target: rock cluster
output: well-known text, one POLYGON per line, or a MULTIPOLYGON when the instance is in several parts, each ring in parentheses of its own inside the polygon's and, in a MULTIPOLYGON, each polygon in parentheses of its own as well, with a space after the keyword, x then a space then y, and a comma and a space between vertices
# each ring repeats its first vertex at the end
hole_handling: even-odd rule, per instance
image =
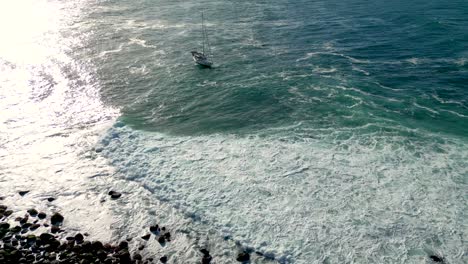
MULTIPOLYGON (((15 219, 18 225, 12 226, 8 223, 9 217, 13 212, 4 205, 0 205, 0 263, 11 264, 41 263, 48 264, 103 263, 109 264, 120 263, 152 263, 153 258, 149 258, 145 259, 138 253, 131 255, 128 246, 128 242, 122 241, 118 245, 104 244, 99 241, 89 241, 80 233, 71 236, 67 236, 64 241, 57 238, 55 234, 59 232, 66 232, 59 227, 64 220, 64 217, 58 213, 53 214, 50 219, 50 226, 45 219, 43 225, 47 227, 51 226, 51 232, 44 232, 39 235, 30 234, 40 226, 39 220, 47 218, 44 212, 39 218, 40 213, 33 209, 28 210, 26 215, 15 219)), ((167 262, 167 257, 163 256, 161 259, 165 257, 167 262)))

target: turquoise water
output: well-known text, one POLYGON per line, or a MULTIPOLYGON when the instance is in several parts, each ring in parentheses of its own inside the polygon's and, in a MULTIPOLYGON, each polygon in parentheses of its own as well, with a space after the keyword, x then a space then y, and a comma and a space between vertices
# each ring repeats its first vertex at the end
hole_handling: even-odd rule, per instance
MULTIPOLYGON (((0 84, 6 87, 0 95, 1 111, 9 114, 3 119, 6 151, 1 157, 5 171, 14 172, 20 164, 8 158, 8 152, 20 156, 27 149, 48 156, 29 146, 49 141, 50 134, 66 135, 63 146, 82 146, 80 151, 67 150, 76 157, 68 163, 104 161, 114 172, 112 178, 134 183, 149 191, 152 199, 179 212, 184 221, 171 219, 171 223, 200 237, 210 236, 213 244, 234 243, 267 256, 254 258, 254 263, 429 263, 428 254, 442 255, 449 263, 467 263, 468 198, 468 1, 304 1, 115 1, 41 2, 56 7, 54 32, 47 23, 38 28, 44 35, 31 34, 30 43, 47 43, 48 52, 27 58, 11 56, 12 45, 0 51, 0 63, 4 74, 0 84), (191 59, 190 51, 201 48, 201 14, 203 10, 215 65, 213 69, 199 68, 191 59), (108 123, 108 129, 97 131, 98 143, 82 137, 83 132, 108 123)), ((217 263, 230 263, 236 255, 219 249, 213 253, 217 263)), ((173 253, 173 263, 193 262, 192 256, 173 253)), ((62 147, 49 159, 58 161, 62 147)), ((181 242, 172 252, 179 252, 186 247, 181 242)), ((138 214, 140 208, 130 208, 128 215, 138 214)))
MULTIPOLYGON (((121 48, 124 55, 113 54, 98 61, 101 79, 105 84, 101 91, 104 100, 122 109, 125 122, 139 129, 161 131, 177 134, 231 133, 256 133, 262 129, 300 123, 301 127, 328 128, 354 128, 373 123, 375 128, 400 125, 412 129, 420 129, 457 136, 467 136, 466 80, 467 4, 459 1, 448 4, 420 2, 376 3, 369 5, 364 1, 348 1, 344 3, 331 1, 225 2, 174 3, 149 1, 138 4, 121 2, 117 5, 111 1, 93 15, 113 25, 106 28, 97 23, 96 36, 100 48, 121 48), (211 39, 216 67, 212 70, 196 69, 187 57, 187 52, 200 46, 200 13, 203 8, 206 12, 208 31, 211 39), (128 74, 129 69, 134 71, 131 78, 114 78, 120 74, 128 74), (145 40, 150 47, 141 46, 139 40, 145 40), (105 7, 120 9, 113 13, 105 7), (120 12, 125 13, 125 19, 119 16, 120 12)), ((96 51, 95 42, 91 42, 91 50, 96 51)))

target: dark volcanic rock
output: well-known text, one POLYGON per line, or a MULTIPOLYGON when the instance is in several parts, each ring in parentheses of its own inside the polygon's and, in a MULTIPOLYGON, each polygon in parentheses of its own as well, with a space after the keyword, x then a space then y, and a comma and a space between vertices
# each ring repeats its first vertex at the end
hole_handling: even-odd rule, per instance
POLYGON ((54 236, 48 233, 42 233, 40 236, 41 241, 46 242, 48 242, 55 239, 54 236))
POLYGON ((57 213, 54 213, 51 218, 51 224, 54 225, 58 225, 62 223, 64 219, 64 218, 61 214, 57 213))
POLYGON ((48 200, 46 201, 52 202, 57 198, 51 197, 50 197, 46 199, 48 200))
POLYGON ((104 248, 102 243, 99 241, 94 241, 91 245, 92 250, 97 251, 102 250, 104 248))
POLYGON ((148 234, 141 237, 141 238, 145 240, 149 240, 149 239, 151 235, 152 234, 148 234))
POLYGON ((31 226, 33 225, 30 223, 25 223, 21 225, 22 230, 23 229, 26 229, 30 227, 31 226))
POLYGON ((160 258, 160 261, 163 263, 167 263, 168 259, 167 256, 164 256, 160 258))
POLYGON ((41 212, 36 216, 40 219, 42 219, 46 218, 46 214, 42 212, 41 212))
POLYGON ((33 231, 40 227, 40 224, 33 224, 28 228, 32 231, 33 231))
POLYGON ((444 261, 445 260, 441 257, 434 255, 430 255, 429 257, 432 261, 440 263, 443 263, 444 261))
POLYGON ((158 241, 160 244, 164 244, 166 241, 164 236, 160 236, 158 239, 158 241))
POLYGON ((160 229, 158 225, 153 225, 155 226, 150 226, 150 230, 151 232, 156 234, 160 232, 160 229))
POLYGON ((79 234, 76 234, 74 238, 77 243, 81 243, 82 242, 84 238, 82 234, 81 233, 77 233, 79 234))
POLYGON ((131 262, 130 253, 126 250, 122 250, 118 251, 115 255, 120 261, 120 263, 129 263, 131 262))
POLYGON ((245 262, 250 260, 250 255, 246 252, 241 252, 243 253, 239 253, 236 259, 237 261, 241 262, 245 262))
POLYGON ((23 196, 31 191, 28 190, 26 191, 19 191, 19 193, 18 191, 19 195, 23 196))
POLYGON ((51 227, 51 233, 55 234, 56 233, 60 232, 61 231, 60 227, 54 225, 54 226, 51 227))
POLYGON ((12 210, 7 210, 2 214, 7 217, 11 215, 13 212, 12 210))
POLYGON ((140 249, 140 251, 144 249, 146 247, 144 245, 140 245, 138 248, 139 251, 140 249))
POLYGON ((119 250, 126 249, 128 249, 128 242, 126 241, 121 241, 118 246, 119 250))
POLYGON ((16 226, 12 228, 9 230, 13 233, 17 233, 21 231, 21 227, 20 226, 16 226))
POLYGON ((5 222, 1 222, 0 225, 0 229, 9 229, 10 228, 10 224, 5 222))
POLYGON ((171 236, 170 232, 168 232, 164 234, 164 236, 167 241, 171 241, 171 236))
POLYGON ((26 211, 30 214, 29 215, 33 216, 37 216, 38 212, 36 209, 30 209, 26 211))
POLYGON ((142 260, 142 256, 140 254, 136 253, 135 255, 134 253, 133 259, 136 260, 140 260, 138 261, 142 260))
POLYGON ((120 198, 122 194, 118 192, 114 191, 111 190, 108 194, 110 195, 112 199, 116 199, 120 198))
POLYGON ((210 264, 212 260, 212 256, 210 255, 208 250, 206 249, 201 249, 200 251, 203 255, 202 260, 202 264, 210 264))
POLYGON ((203 256, 202 260, 202 264, 210 264, 212 259, 212 256, 208 255, 204 255, 206 256, 203 256))

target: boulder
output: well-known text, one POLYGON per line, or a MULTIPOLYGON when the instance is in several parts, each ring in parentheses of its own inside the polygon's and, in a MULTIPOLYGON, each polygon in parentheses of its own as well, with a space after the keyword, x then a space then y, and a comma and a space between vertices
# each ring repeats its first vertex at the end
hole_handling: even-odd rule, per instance
POLYGON ((29 215, 33 216, 33 217, 38 215, 38 211, 37 210, 33 208, 34 209, 31 209, 27 210, 27 211, 29 215))
POLYGON ((57 213, 54 213, 51 218, 51 224, 54 225, 58 225, 62 223, 64 219, 64 218, 61 214, 57 213))
POLYGON ((246 262, 250 260, 250 255, 246 252, 242 252, 240 253, 239 253, 236 259, 237 261, 242 262, 246 262))

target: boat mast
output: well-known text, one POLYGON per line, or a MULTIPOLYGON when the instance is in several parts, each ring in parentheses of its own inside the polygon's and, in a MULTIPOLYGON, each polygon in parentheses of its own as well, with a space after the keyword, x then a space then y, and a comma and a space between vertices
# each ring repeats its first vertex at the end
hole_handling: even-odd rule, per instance
POLYGON ((205 54, 205 33, 206 35, 204 24, 204 15, 202 10, 202 26, 203 42, 203 54, 205 54))

